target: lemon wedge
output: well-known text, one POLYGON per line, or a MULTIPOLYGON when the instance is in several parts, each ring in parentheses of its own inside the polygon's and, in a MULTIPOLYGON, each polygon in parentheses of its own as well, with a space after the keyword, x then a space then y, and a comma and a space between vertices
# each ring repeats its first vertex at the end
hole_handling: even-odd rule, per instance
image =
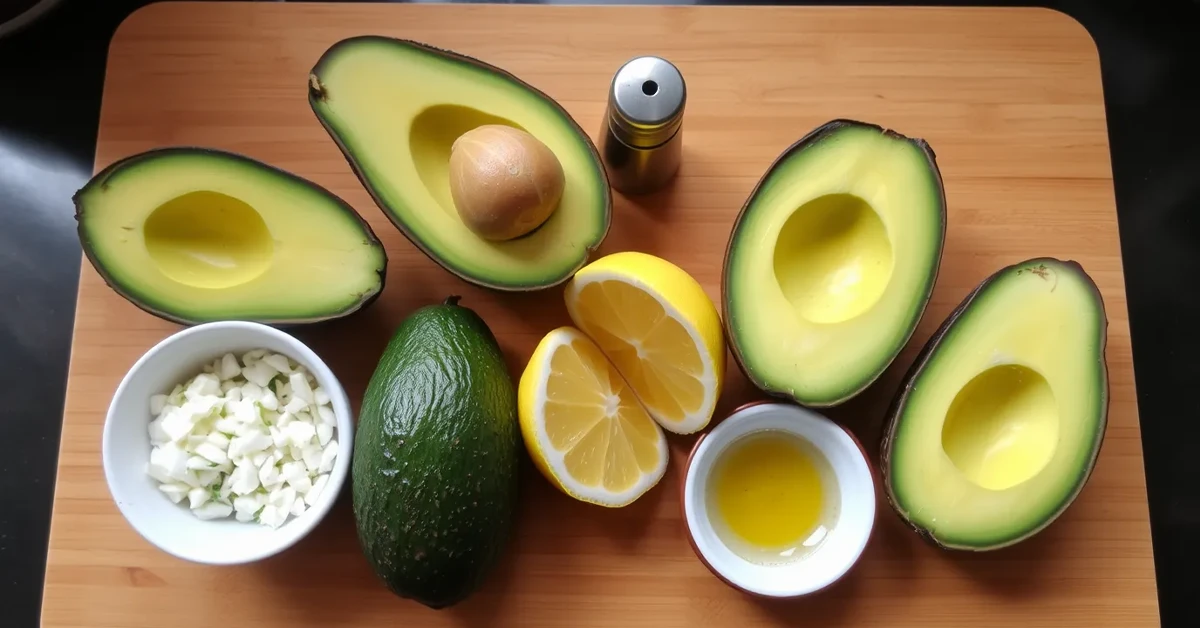
POLYGON ((524 441, 535 465, 550 482, 569 495, 583 501, 610 507, 627 506, 659 482, 665 472, 669 456, 665 436, 594 342, 577 329, 562 327, 551 332, 542 339, 521 376, 518 391, 519 418, 524 441))
POLYGON ((695 433, 709 425, 722 389, 726 355, 725 341, 717 309, 698 282, 684 270, 661 258, 640 252, 621 252, 602 257, 579 271, 565 288, 566 307, 574 324, 597 344, 620 373, 654 420, 666 430, 681 434, 695 433))

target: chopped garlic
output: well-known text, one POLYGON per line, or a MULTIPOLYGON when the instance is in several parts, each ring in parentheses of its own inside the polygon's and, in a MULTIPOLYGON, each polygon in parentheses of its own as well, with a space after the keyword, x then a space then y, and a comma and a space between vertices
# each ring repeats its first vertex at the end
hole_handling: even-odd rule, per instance
POLYGON ((279 427, 273 426, 269 428, 269 433, 272 439, 274 446, 278 448, 287 447, 287 439, 285 434, 279 427))
POLYGON ((162 427, 162 419, 154 419, 149 426, 149 432, 151 443, 154 445, 160 445, 165 443, 171 439, 169 437, 162 427))
POLYGON ((164 483, 168 483, 181 478, 187 472, 187 464, 188 454, 173 442, 169 442, 162 446, 154 448, 151 452, 148 473, 153 477, 164 483))
POLYGON ((255 349, 244 354, 242 361, 245 364, 249 364, 259 360, 269 352, 264 349, 255 349))
POLYGON ((336 418, 331 408, 325 404, 317 408, 318 415, 322 424, 332 427, 336 427, 336 418))
POLYGON ((275 466, 275 460, 272 458, 264 461, 259 467, 258 475, 261 485, 265 487, 269 487, 277 485, 280 481, 279 469, 275 466))
POLYGON ((306 444, 314 440, 316 436, 316 430, 312 423, 298 420, 289 423, 285 430, 288 442, 297 447, 302 447, 306 444))
POLYGON ((337 449, 338 445, 336 440, 331 440, 325 447, 322 452, 318 473, 328 473, 332 471, 337 454, 337 449))
POLYGON ((210 471, 205 471, 195 472, 196 482, 196 486, 208 487, 216 483, 221 476, 221 472, 214 470, 210 471))
POLYGON ((217 372, 218 375, 223 382, 230 382, 240 373, 241 369, 235 356, 230 353, 226 353, 221 359, 220 366, 217 372))
POLYGON ((313 483, 313 487, 307 493, 304 500, 307 505, 312 507, 320 496, 328 480, 328 474, 324 474, 317 477, 313 483))
POLYGON ((252 381, 249 381, 241 386, 241 392, 244 401, 251 402, 261 399, 264 393, 262 387, 252 381))
POLYGON ((163 394, 157 394, 150 397, 150 408, 151 414, 156 415, 156 416, 162 413, 168 401, 168 396, 163 394))
POLYGON ((217 464, 199 455, 191 455, 187 462, 187 468, 190 470, 209 470, 216 467, 217 464))
POLYGON ((287 374, 292 372, 292 368, 287 358, 279 354, 271 354, 263 357, 262 362, 279 372, 287 374))
POLYGON ((145 472, 157 482, 159 490, 174 504, 186 503, 195 516, 201 519, 218 519, 233 516, 238 520, 277 527, 313 507, 326 485, 337 454, 336 419, 329 396, 303 366, 280 354, 257 348, 239 358, 230 352, 207 365, 191 379, 173 387, 169 393, 152 395, 147 402, 153 419, 147 424, 152 447, 145 472))
POLYGON ((232 512, 232 505, 219 501, 211 501, 198 508, 192 510, 195 515, 201 519, 214 519, 228 517, 232 512))
POLYGON ((202 482, 196 471, 187 471, 178 479, 180 479, 191 487, 198 487, 202 486, 202 482))
POLYGON ((284 408, 285 411, 293 415, 297 415, 305 411, 308 407, 307 403, 297 396, 293 396, 286 404, 284 408))
POLYGON ((161 422, 159 428, 169 441, 174 442, 180 441, 188 436, 195 425, 188 415, 186 415, 182 409, 171 407, 170 412, 161 418, 161 422))
POLYGON ((312 485, 311 477, 307 473, 303 473, 294 478, 287 480, 288 486, 295 490, 298 494, 302 495, 307 493, 311 489, 312 485))
POLYGON ((242 369, 242 374, 248 382, 252 383, 259 387, 266 387, 277 372, 264 362, 257 362, 249 366, 242 369))
POLYGON ((322 451, 320 447, 311 443, 304 447, 303 452, 303 463, 310 472, 316 472, 321 465, 322 451))
POLYGON ((189 506, 194 510, 206 504, 211 498, 211 492, 205 488, 194 488, 189 491, 187 495, 189 502, 189 506))
POLYGON ((221 433, 220 429, 208 434, 207 441, 222 450, 227 450, 231 440, 226 434, 221 433))
MULTIPOLYGON (((255 423, 260 420, 258 412, 254 404, 252 399, 244 398, 242 400, 227 402, 227 413, 231 410, 234 419, 243 424, 255 423)), ((243 396, 245 394, 243 389, 243 396)))
POLYGON ((189 493, 190 487, 184 484, 176 483, 164 483, 159 486, 159 490, 168 496, 173 503, 178 503, 189 493))
POLYGON ((214 466, 225 463, 228 459, 226 452, 206 440, 204 443, 195 448, 195 453, 212 462, 214 466))
POLYGON ((276 527, 281 526, 288 513, 280 513, 276 506, 268 504, 259 511, 258 520, 262 524, 276 527))
POLYGON ((188 401, 201 397, 215 395, 220 392, 220 381, 215 375, 203 373, 194 378, 185 389, 185 397, 188 401))
POLYGON ((245 522, 253 521, 255 515, 262 506, 261 493, 257 493, 252 495, 242 495, 235 498, 232 503, 238 521, 245 522))
POLYGON ((236 467, 231 476, 232 480, 231 491, 240 495, 247 495, 252 493, 257 490, 260 485, 257 471, 252 465, 242 465, 236 467))
POLYGON ((314 400, 313 396, 313 392, 304 373, 296 372, 289 375, 289 382, 291 386, 292 394, 307 404, 311 404, 314 400))
POLYGON ((303 462, 290 462, 283 464, 280 474, 284 481, 290 481, 298 478, 302 476, 307 476, 308 472, 303 462))

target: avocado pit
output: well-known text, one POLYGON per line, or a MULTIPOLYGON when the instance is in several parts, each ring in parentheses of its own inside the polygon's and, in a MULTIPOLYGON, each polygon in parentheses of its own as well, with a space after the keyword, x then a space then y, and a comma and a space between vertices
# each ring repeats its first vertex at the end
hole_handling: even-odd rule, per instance
POLYGON ((472 129, 487 125, 498 125, 517 126, 509 120, 466 106, 445 104, 432 106, 424 109, 413 118, 409 130, 409 151, 416 174, 428 193, 449 216, 458 216, 450 190, 449 167, 453 146, 457 139, 472 129))
POLYGON ((497 241, 510 240, 526 234, 540 226, 557 208, 566 183, 562 166, 549 148, 528 132, 510 126, 493 124, 478 127, 464 133, 452 144, 449 162, 449 186, 454 205, 465 225, 482 238, 497 241))

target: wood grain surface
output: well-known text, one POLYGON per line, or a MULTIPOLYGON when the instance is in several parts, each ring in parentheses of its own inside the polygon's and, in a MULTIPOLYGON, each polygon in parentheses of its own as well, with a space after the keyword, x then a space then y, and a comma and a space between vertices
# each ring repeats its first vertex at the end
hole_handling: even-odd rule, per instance
MULTIPOLYGON (((127 526, 108 495, 100 463, 100 435, 107 405, 123 373, 148 347, 179 328, 145 314, 107 289, 85 261, 81 281, 43 605, 43 625, 135 627, 286 626, 783 626, 1151 626, 1158 616, 1125 298, 1097 51, 1086 31, 1068 17, 1046 10, 710 7, 591 7, 164 3, 141 10, 120 27, 111 48, 102 109, 96 169, 137 151, 165 145, 205 145, 241 152, 313 179, 357 207, 384 240, 391 260, 386 292, 370 309, 350 319, 298 331, 341 377, 356 404, 394 326, 414 309, 455 292, 495 329, 515 376, 541 335, 567 320, 559 289, 521 296, 486 292, 458 281, 408 244, 375 206, 307 106, 306 74, 327 46, 346 36, 371 33, 417 39, 481 58, 515 73, 557 98, 593 135, 599 128, 608 82, 620 63, 637 54, 657 52, 677 62, 689 84, 683 167, 673 188, 639 200, 616 199, 612 229, 601 252, 635 249, 662 255, 690 271, 717 300, 722 257, 733 218, 765 167, 790 143, 829 119, 851 116, 929 140, 943 172, 949 209, 946 249, 933 299, 911 343, 881 380, 856 400, 829 412, 875 449, 884 407, 919 346, 972 287, 1000 266, 1041 254, 1077 259, 1103 291, 1109 317, 1110 425, 1094 477, 1077 502, 1054 526, 1020 546, 982 556, 935 551, 906 530, 882 501, 876 535, 853 575, 818 597, 783 603, 758 601, 727 588, 695 558, 684 536, 676 487, 691 438, 672 437, 673 462, 662 484, 626 510, 605 510, 570 500, 552 490, 526 463, 518 532, 504 561, 477 595, 455 608, 436 612, 392 596, 374 577, 358 550, 347 494, 310 537, 278 557, 245 567, 219 568, 188 564, 156 550, 127 526)), ((721 412, 757 396, 733 365, 721 412)))

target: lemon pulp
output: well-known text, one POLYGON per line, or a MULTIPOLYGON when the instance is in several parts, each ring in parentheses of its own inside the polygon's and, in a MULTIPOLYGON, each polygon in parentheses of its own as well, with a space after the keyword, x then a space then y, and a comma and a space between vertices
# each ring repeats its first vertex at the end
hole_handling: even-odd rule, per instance
POLYGON ((646 473, 652 472, 659 464, 660 455, 656 443, 660 436, 657 429, 595 346, 583 339, 576 339, 558 350, 551 359, 552 374, 547 383, 547 399, 545 407, 545 428, 551 443, 558 450, 565 451, 564 465, 575 479, 584 485, 616 492, 628 490, 646 473))
POLYGON ((637 287, 617 281, 601 281, 584 286, 580 292, 578 306, 588 333, 604 351, 620 372, 641 395, 647 405, 656 409, 669 421, 678 422, 700 409, 706 398, 704 382, 705 367, 687 330, 676 320, 670 317, 656 299, 637 287))
POLYGON ((563 290, 567 309, 574 325, 595 342, 625 380, 651 416, 663 429, 680 434, 694 433, 709 425, 722 389, 726 352, 719 312, 701 285, 681 268, 661 258, 631 250, 608 255, 581 269, 563 290))
POLYGON ((661 429, 647 413, 619 374, 590 339, 574 328, 564 327, 552 331, 543 339, 521 379, 519 394, 519 414, 524 440, 536 466, 554 484, 572 497, 607 506, 622 506, 628 504, 657 483, 664 473, 667 459, 666 441, 661 429))

